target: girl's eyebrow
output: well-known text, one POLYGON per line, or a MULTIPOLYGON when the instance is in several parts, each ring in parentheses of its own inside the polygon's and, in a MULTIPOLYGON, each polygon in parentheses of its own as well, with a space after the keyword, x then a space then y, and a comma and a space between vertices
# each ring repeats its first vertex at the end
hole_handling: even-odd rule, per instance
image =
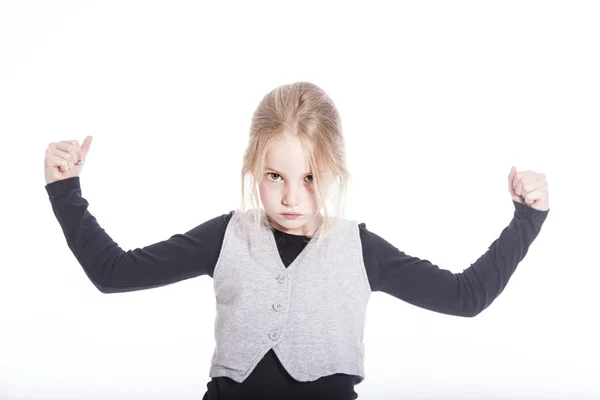
MULTIPOLYGON (((268 170, 272 171, 278 174, 279 175, 283 176, 285 175, 275 169, 268 166, 266 166, 265 169, 268 170)), ((312 172, 307 172, 303 175, 307 175, 312 174, 312 172)))

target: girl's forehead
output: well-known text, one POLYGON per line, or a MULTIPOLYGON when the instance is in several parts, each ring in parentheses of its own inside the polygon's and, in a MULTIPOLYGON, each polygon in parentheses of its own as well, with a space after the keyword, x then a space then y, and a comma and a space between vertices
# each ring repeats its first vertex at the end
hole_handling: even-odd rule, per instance
POLYGON ((272 143, 267 150, 265 160, 265 167, 281 172, 298 173, 296 174, 308 173, 310 170, 310 163, 308 158, 305 153, 304 149, 298 139, 294 140, 282 140, 272 143))

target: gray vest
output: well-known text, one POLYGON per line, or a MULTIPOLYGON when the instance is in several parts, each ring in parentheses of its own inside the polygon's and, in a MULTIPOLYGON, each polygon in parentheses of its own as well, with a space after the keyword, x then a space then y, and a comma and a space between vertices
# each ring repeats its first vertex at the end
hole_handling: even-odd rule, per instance
POLYGON ((343 219, 334 233, 324 238, 316 254, 316 235, 286 269, 280 257, 273 233, 267 223, 265 211, 261 207, 260 252, 256 245, 256 231, 253 218, 255 210, 248 210, 249 230, 245 230, 240 219, 241 210, 237 209, 227 226, 221 250, 213 275, 216 304, 215 335, 216 346, 211 360, 210 377, 228 377, 238 382, 244 381, 267 352, 272 348, 287 372, 298 381, 312 381, 327 375, 340 373, 359 376, 358 383, 364 380, 364 348, 363 339, 366 310, 371 291, 364 264, 358 224, 354 221, 343 219))

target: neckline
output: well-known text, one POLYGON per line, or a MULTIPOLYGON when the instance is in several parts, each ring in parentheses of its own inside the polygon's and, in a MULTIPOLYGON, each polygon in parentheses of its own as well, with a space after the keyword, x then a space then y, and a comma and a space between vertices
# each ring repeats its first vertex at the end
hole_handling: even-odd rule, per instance
POLYGON ((307 243, 312 240, 313 237, 309 237, 305 235, 301 235, 293 234, 285 232, 273 227, 274 235, 278 235, 282 237, 286 240, 287 240, 298 243, 307 243))
MULTIPOLYGON (((265 210, 261 208, 261 212, 263 217, 263 228, 267 232, 268 240, 271 246, 271 250, 277 260, 280 270, 285 271, 289 271, 297 265, 306 255, 312 248, 314 244, 315 240, 311 240, 320 232, 322 228, 322 224, 320 224, 314 233, 311 239, 287 268, 281 258, 275 239, 275 235, 271 231, 271 229, 276 229, 271 227, 268 222, 265 210)), ((295 236, 301 240, 302 240, 302 236, 298 235, 288 234, 284 232, 277 230, 277 231, 287 235, 295 236)))

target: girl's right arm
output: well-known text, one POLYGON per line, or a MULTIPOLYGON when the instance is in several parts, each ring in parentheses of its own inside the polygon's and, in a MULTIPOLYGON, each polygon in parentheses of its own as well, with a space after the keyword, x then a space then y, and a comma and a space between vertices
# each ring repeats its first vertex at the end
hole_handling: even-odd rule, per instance
POLYGON ((80 178, 77 176, 47 184, 46 189, 55 215, 63 231, 67 244, 91 281, 103 293, 125 292, 159 287, 201 275, 211 275, 219 253, 223 229, 226 214, 206 222, 183 234, 175 234, 166 240, 141 248, 125 251, 108 235, 88 209, 89 202, 81 196, 80 178))
POLYGON ((89 278, 102 293, 112 293, 147 289, 166 285, 186 279, 206 274, 211 276, 218 258, 228 220, 227 214, 210 220, 183 234, 176 234, 166 240, 141 248, 125 251, 105 232, 88 209, 88 202, 82 197, 79 176, 85 163, 93 137, 87 136, 80 147, 78 140, 66 140, 50 143, 46 151, 44 165, 46 188, 54 213, 61 227, 69 247, 89 278))

